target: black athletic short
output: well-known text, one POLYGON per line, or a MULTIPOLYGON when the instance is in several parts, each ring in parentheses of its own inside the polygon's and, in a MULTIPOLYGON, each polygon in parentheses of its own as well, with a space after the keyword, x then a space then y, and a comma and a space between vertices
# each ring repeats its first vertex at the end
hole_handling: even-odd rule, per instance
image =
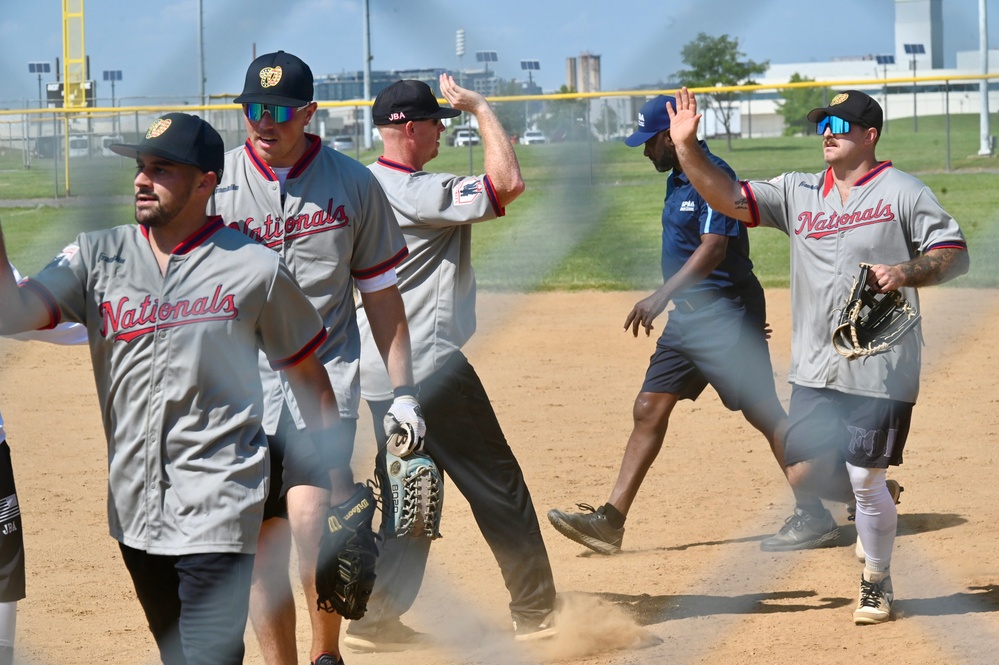
POLYGON ((9 446, 3 440, 0 444, 0 602, 14 602, 25 598, 25 571, 22 520, 17 497, 9 446))
MULTIPOLYGON (((300 485, 307 485, 330 489, 329 473, 324 471, 315 445, 307 431, 297 429, 290 411, 284 406, 275 435, 267 436, 270 455, 270 481, 268 497, 265 502, 263 520, 275 517, 287 519, 287 509, 285 497, 288 488, 300 485)), ((349 432, 352 441, 356 432, 356 420, 344 420, 345 425, 353 425, 354 429, 349 432)))
POLYGON ((700 293, 697 298, 679 301, 671 312, 650 361, 641 392, 677 394, 682 399, 695 400, 709 383, 715 388, 724 406, 733 411, 742 410, 776 394, 772 365, 765 333, 766 314, 765 293, 756 281, 741 286, 738 292, 709 291, 700 293))
POLYGON ((853 395, 829 389, 819 389, 794 385, 789 406, 789 424, 785 439, 785 464, 789 465, 815 458, 831 450, 838 450, 845 461, 862 468, 883 468, 901 464, 903 451, 910 425, 913 403, 853 395))

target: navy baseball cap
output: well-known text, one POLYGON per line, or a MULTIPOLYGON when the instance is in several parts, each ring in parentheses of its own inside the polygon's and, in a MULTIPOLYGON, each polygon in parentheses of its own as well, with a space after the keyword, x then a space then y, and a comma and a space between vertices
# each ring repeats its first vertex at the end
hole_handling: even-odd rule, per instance
POLYGON ((372 107, 373 124, 377 125, 402 124, 411 121, 458 117, 462 111, 449 107, 441 107, 429 84, 418 80, 399 80, 385 88, 377 95, 372 107))
POLYGON ((313 101, 314 91, 314 81, 312 72, 308 65, 298 57, 283 51, 258 56, 248 68, 242 93, 234 99, 234 103, 259 103, 298 108, 313 101))
POLYGON ((675 97, 660 95, 644 103, 639 112, 638 123, 638 130, 624 140, 627 146, 638 147, 660 132, 670 127, 670 119, 666 109, 666 103, 671 104, 675 111, 676 105, 675 97))
POLYGON ((817 123, 830 115, 865 126, 877 129, 880 137, 883 125, 883 112, 879 103, 874 99, 865 93, 857 90, 847 90, 835 96, 827 107, 814 109, 807 114, 807 118, 810 122, 817 123))
POLYGON ((214 172, 221 178, 224 160, 224 143, 217 131, 207 122, 198 116, 178 112, 163 114, 151 124, 143 139, 138 144, 111 144, 109 150, 126 157, 137 158, 140 153, 150 154, 173 162, 197 167, 204 172, 214 172))

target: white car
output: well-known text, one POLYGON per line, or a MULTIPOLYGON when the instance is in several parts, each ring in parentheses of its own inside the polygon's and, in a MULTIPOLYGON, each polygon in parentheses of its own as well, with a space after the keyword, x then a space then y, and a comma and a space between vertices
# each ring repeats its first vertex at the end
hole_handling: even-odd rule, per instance
POLYGON ((353 151, 355 147, 353 136, 349 135, 340 135, 338 136, 334 136, 330 141, 329 145, 335 150, 343 152, 349 151, 353 151))
POLYGON ((528 130, 519 139, 520 144, 524 145, 541 144, 547 143, 547 140, 543 132, 535 130, 528 130))
POLYGON ((459 130, 455 133, 453 145, 456 147, 461 147, 471 145, 479 145, 480 141, 479 135, 473 130, 459 130))

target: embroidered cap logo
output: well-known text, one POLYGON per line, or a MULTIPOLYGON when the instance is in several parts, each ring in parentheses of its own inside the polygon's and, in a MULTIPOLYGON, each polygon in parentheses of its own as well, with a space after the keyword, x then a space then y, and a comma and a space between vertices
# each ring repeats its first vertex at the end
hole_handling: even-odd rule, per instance
POLYGON ((156 138, 163 134, 170 126, 172 123, 171 119, 159 118, 149 128, 145 136, 146 139, 156 138))
POLYGON ((261 87, 268 88, 275 86, 280 82, 283 74, 282 68, 279 66, 277 67, 266 67, 259 72, 261 87))
POLYGON ((848 99, 849 95, 846 93, 842 93, 835 96, 832 100, 829 106, 834 106, 843 103, 848 99))

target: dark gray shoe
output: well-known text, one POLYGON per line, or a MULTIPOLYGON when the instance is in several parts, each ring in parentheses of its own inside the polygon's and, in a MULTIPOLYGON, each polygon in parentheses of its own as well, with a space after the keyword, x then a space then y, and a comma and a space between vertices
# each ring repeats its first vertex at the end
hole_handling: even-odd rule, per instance
POLYGON ((336 657, 328 653, 324 653, 315 659, 310 665, 344 665, 343 660, 336 657))
POLYGON ((540 618, 530 619, 513 620, 514 636, 515 641, 532 641, 546 639, 552 637, 557 634, 556 621, 556 613, 552 611, 540 618))
POLYGON ((366 652, 397 652, 411 650, 426 649, 432 645, 432 639, 427 634, 418 632, 410 628, 397 619, 393 619, 375 623, 358 624, 352 621, 347 627, 343 640, 343 644, 355 651, 366 652))
POLYGON ((821 517, 815 517, 797 508, 794 514, 787 519, 784 525, 777 534, 762 541, 760 546, 763 551, 789 551, 824 547, 834 544, 839 538, 840 532, 832 515, 826 509, 821 517))
POLYGON ((579 503, 578 507, 589 512, 583 513, 569 513, 553 509, 548 512, 548 519, 557 531, 568 538, 585 546, 592 550, 605 555, 620 554, 625 528, 615 529, 610 525, 604 512, 604 506, 596 509, 587 504, 579 503))

